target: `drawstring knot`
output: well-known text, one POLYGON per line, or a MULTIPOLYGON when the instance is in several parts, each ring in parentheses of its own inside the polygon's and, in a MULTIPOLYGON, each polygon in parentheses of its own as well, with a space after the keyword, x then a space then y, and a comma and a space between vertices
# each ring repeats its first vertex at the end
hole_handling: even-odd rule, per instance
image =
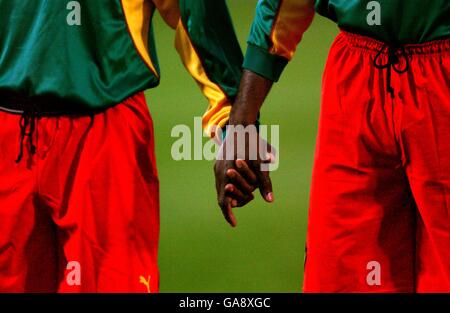
POLYGON ((29 145, 29 150, 30 154, 34 155, 37 150, 33 140, 33 137, 36 130, 36 121, 38 117, 36 108, 32 105, 29 109, 24 110, 22 114, 19 122, 20 132, 20 138, 19 153, 17 158, 16 163, 20 163, 23 157, 24 149, 24 142, 26 137, 28 137, 29 145))
POLYGON ((374 66, 380 70, 387 69, 386 86, 387 90, 390 94, 393 99, 395 97, 395 93, 391 83, 392 73, 392 69, 399 74, 402 74, 407 72, 409 68, 409 61, 408 56, 404 47, 400 45, 391 45, 385 44, 378 52, 373 61, 374 66), (380 60, 383 52, 387 49, 388 58, 387 63, 381 63, 380 60), (401 57, 405 60, 403 69, 400 65, 401 57))

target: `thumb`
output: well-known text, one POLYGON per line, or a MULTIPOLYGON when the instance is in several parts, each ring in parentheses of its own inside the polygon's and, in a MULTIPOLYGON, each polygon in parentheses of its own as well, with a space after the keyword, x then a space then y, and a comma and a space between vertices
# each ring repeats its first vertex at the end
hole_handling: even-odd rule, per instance
POLYGON ((258 171, 258 175, 259 187, 260 192, 265 201, 271 203, 274 201, 273 191, 272 188, 272 184, 269 173, 268 171, 258 171))

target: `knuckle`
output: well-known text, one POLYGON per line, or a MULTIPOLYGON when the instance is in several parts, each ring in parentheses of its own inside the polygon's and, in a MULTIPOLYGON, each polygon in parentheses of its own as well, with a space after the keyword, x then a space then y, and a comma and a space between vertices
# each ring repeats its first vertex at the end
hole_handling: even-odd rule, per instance
POLYGON ((230 169, 229 168, 226 172, 226 176, 231 179, 236 179, 236 175, 234 171, 230 169))

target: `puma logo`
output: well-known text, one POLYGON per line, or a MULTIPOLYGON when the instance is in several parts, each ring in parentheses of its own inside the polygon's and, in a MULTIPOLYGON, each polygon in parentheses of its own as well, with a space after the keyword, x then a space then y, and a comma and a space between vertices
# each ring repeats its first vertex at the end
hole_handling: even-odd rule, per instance
POLYGON ((147 287, 147 292, 150 293, 151 293, 150 280, 151 282, 151 275, 150 277, 149 275, 147 280, 144 276, 140 276, 139 281, 139 282, 147 287))

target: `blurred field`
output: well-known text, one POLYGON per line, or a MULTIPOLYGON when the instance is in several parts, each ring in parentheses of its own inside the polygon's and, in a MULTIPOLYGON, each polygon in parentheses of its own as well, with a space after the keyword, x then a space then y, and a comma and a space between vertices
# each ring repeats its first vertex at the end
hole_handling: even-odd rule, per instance
MULTIPOLYGON (((259 198, 246 208, 238 209, 237 215, 239 224, 235 230, 227 226, 216 204, 212 167, 214 163, 205 161, 173 161, 170 152, 174 139, 170 137, 171 128, 178 124, 193 125, 193 117, 202 115, 207 105, 198 88, 182 66, 173 46, 174 34, 158 16, 155 23, 158 50, 162 73, 161 87, 148 92, 148 101, 155 123, 159 172, 161 183, 161 231, 160 252, 161 292, 299 292, 301 288, 309 188, 320 99, 321 77, 328 50, 337 30, 333 23, 317 15, 314 23, 306 34, 297 54, 272 92, 262 111, 262 122, 268 124, 279 124, 281 136, 280 145, 280 168, 272 175, 276 200, 273 205, 267 205, 259 198)), ((243 50, 253 16, 256 0, 227 0, 243 50)))

